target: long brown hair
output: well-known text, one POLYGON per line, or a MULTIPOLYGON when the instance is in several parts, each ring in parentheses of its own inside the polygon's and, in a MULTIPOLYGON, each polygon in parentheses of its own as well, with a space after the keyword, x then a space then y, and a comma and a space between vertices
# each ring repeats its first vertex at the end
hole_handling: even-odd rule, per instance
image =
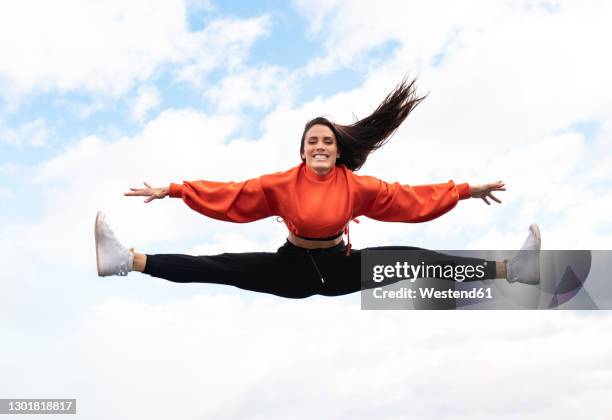
POLYGON ((343 164, 355 172, 362 167, 370 153, 384 145, 409 114, 427 95, 420 97, 416 96, 415 86, 416 78, 409 82, 404 78, 373 112, 368 116, 349 125, 343 125, 332 122, 323 117, 317 117, 307 122, 301 139, 300 154, 304 152, 305 133, 313 126, 319 124, 329 127, 335 135, 340 153, 340 157, 335 164, 343 164))

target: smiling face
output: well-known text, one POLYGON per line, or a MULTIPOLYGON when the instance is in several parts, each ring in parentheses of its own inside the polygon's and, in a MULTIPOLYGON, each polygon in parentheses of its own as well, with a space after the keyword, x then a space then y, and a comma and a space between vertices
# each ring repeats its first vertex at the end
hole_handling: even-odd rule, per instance
POLYGON ((336 138, 332 130, 325 125, 319 124, 315 124, 305 133, 304 142, 304 149, 301 155, 307 165, 320 176, 327 174, 334 166, 339 155, 336 138))

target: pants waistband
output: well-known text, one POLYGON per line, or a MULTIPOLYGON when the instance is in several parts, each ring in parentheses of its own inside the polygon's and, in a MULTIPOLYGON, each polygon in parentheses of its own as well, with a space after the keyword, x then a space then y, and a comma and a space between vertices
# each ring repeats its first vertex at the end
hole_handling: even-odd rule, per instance
POLYGON ((302 254, 306 254, 308 253, 318 255, 334 254, 338 253, 342 253, 346 251, 346 245, 344 239, 336 245, 332 247, 327 248, 323 248, 309 249, 297 246, 287 240, 277 251, 281 253, 302 254))

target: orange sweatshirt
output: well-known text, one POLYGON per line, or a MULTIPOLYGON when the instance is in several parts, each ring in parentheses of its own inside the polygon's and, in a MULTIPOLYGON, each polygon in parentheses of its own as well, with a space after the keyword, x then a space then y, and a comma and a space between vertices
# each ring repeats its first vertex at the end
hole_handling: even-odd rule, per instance
POLYGON ((343 165, 336 165, 326 176, 320 176, 305 164, 301 164, 286 171, 266 175, 240 182, 186 181, 181 185, 172 183, 169 189, 169 195, 183 200, 192 209, 214 219, 242 223, 254 221, 271 216, 280 216, 290 231, 299 236, 313 238, 331 237, 343 231, 350 221, 359 216, 365 216, 377 220, 393 222, 424 222, 438 217, 454 208, 459 200, 471 197, 468 183, 456 184, 452 181, 441 184, 411 186, 385 182, 374 177, 358 175, 343 165))

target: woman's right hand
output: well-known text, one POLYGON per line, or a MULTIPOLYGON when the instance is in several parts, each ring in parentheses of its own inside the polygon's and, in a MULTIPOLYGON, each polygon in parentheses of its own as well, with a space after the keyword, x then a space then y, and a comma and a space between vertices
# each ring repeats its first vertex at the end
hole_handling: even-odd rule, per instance
POLYGON ((148 183, 144 182, 145 188, 130 188, 131 192, 124 193, 125 196, 144 196, 149 197, 143 201, 146 203, 148 203, 156 199, 162 199, 169 195, 169 187, 157 188, 151 187, 148 183))

